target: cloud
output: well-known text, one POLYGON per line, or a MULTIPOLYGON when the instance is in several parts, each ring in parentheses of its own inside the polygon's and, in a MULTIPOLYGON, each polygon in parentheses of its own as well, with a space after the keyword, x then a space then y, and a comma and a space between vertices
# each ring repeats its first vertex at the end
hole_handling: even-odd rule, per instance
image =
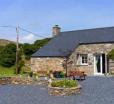
POLYGON ((23 43, 33 43, 36 39, 35 35, 33 34, 29 34, 23 37, 21 38, 23 39, 21 39, 23 43))
POLYGON ((34 35, 33 34, 29 34, 26 36, 24 36, 24 39, 30 41, 34 39, 34 35))

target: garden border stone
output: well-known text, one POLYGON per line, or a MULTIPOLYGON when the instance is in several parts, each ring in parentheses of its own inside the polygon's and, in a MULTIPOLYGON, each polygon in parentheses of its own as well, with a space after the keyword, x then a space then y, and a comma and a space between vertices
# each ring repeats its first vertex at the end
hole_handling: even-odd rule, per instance
POLYGON ((78 85, 77 87, 68 88, 60 87, 52 87, 50 84, 48 87, 48 91, 50 95, 57 96, 67 96, 72 95, 79 94, 82 87, 80 86, 82 85, 78 85))

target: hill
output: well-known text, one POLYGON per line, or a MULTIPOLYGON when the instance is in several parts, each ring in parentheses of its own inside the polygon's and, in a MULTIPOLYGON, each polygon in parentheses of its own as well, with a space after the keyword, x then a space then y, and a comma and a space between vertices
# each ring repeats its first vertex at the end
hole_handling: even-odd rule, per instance
POLYGON ((8 40, 4 39, 0 39, 0 46, 5 46, 10 43, 15 43, 15 42, 8 40))

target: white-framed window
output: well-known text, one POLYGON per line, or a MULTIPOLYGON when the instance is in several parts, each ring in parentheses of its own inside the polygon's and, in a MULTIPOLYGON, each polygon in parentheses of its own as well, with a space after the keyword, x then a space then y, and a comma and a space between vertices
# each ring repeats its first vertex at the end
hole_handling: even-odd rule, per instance
POLYGON ((80 65, 88 65, 88 54, 77 54, 76 59, 77 59, 77 63, 75 64, 80 65))
POLYGON ((81 54, 80 57, 81 61, 81 65, 88 65, 88 55, 86 54, 81 54))

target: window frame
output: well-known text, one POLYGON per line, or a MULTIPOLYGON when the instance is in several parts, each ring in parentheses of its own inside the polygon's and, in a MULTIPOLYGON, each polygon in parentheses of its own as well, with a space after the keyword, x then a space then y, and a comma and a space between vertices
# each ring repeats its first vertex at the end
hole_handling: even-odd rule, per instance
POLYGON ((79 64, 84 65, 88 65, 88 54, 80 54, 80 57, 81 61, 80 59, 81 63, 79 64), (83 58, 84 58, 84 59, 83 60, 83 58))

